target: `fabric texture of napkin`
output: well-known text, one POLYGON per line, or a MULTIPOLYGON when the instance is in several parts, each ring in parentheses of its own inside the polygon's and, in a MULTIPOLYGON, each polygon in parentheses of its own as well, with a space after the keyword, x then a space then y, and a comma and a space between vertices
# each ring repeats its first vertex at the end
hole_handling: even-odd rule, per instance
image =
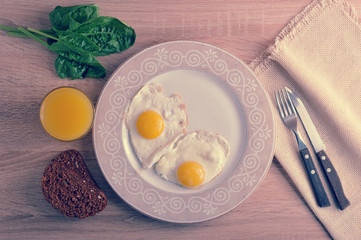
POLYGON ((276 136, 275 156, 292 180, 316 216, 334 239, 361 239, 361 28, 355 11, 351 5, 344 1, 330 0, 314 0, 288 24, 280 33, 273 44, 269 47, 256 59, 249 64, 251 68, 263 84, 269 93, 275 118, 276 136), (330 207, 322 208, 318 206, 298 151, 296 140, 292 132, 283 124, 276 107, 274 91, 286 85, 299 95, 310 114, 327 148, 326 151, 339 175, 346 195, 351 203, 349 207, 342 211, 338 208, 312 147, 300 122, 299 127, 303 138, 312 153, 313 158, 329 197, 331 203, 330 207))

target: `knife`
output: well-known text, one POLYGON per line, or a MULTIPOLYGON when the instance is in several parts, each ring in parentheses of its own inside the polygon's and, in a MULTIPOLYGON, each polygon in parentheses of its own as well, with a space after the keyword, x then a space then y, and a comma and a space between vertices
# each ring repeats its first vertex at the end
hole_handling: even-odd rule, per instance
POLYGON ((325 151, 326 148, 321 138, 304 105, 298 96, 289 89, 290 88, 285 87, 287 93, 291 99, 302 122, 308 136, 315 151, 319 161, 321 164, 329 182, 337 201, 339 206, 342 211, 351 204, 345 195, 340 179, 334 167, 325 151))

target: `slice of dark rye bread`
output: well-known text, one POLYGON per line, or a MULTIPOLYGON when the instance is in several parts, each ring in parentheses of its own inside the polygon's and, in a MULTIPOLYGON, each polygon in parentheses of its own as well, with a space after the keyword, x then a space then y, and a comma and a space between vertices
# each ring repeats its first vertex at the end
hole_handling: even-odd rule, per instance
POLYGON ((97 185, 87 167, 81 155, 78 151, 72 149, 60 153, 45 169, 43 174, 41 188, 45 198, 54 208, 59 210, 64 215, 71 217, 85 218, 89 216, 92 216, 101 211, 107 206, 107 200, 105 194, 97 185))

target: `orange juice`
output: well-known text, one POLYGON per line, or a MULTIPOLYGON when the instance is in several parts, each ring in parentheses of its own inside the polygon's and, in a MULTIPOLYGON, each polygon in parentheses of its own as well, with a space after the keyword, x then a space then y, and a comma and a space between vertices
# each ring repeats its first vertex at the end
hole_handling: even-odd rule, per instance
POLYGON ((92 125, 94 112, 93 105, 84 93, 72 87, 62 87, 52 90, 44 99, 40 108, 40 118, 44 129, 53 137, 65 141, 71 141, 83 137, 90 129, 92 125))

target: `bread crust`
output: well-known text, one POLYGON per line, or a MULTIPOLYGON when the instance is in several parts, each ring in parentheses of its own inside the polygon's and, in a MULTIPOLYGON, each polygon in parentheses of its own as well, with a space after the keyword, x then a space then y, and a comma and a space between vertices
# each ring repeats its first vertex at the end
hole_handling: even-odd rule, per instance
POLYGON ((107 206, 107 199, 104 192, 99 188, 88 169, 80 153, 74 149, 70 149, 59 154, 45 169, 42 178, 41 188, 45 198, 54 208, 58 210, 64 215, 70 217, 84 218, 92 216, 101 211, 107 206))

